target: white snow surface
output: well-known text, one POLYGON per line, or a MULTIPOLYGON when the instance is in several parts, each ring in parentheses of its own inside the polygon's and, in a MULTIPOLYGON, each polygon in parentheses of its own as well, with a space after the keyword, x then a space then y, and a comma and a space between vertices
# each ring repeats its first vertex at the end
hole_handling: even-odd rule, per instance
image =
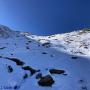
POLYGON ((19 90, 90 90, 90 46, 90 33, 89 29, 87 30, 80 30, 68 33, 63 34, 59 34, 48 36, 43 36, 31 35, 28 33, 26 33, 14 31, 8 28, 8 29, 4 26, 0 26, 0 70, 0 90, 17 90, 13 88, 16 86, 18 86, 20 87, 16 89, 19 90), (23 66, 29 66, 37 70, 40 70, 40 74, 41 72, 43 76, 47 75, 51 75, 55 82, 52 86, 53 87, 43 87, 38 85, 38 79, 36 79, 37 71, 34 75, 30 76, 30 72, 27 71, 22 69, 22 66, 17 65, 16 63, 12 61, 5 58, 5 57, 12 58, 16 58, 20 60, 25 63, 23 66), (52 68, 56 69, 65 70, 65 74, 67 74, 68 75, 58 74, 50 74, 49 69, 53 69, 52 68), (13 72, 9 73, 7 67, 8 65, 12 67, 13 68, 13 72), (28 74, 28 78, 24 80, 23 77, 26 74, 28 74), (76 59, 74 58, 74 59, 71 57, 77 57, 76 59), (44 51, 47 54, 43 54, 44 51))

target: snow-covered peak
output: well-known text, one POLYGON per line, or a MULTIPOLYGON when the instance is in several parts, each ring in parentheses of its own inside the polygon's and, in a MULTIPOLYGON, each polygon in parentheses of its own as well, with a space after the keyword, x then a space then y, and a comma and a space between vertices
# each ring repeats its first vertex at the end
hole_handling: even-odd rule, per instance
POLYGON ((11 29, 6 26, 2 25, 0 25, 0 38, 7 38, 12 37, 18 35, 18 32, 16 31, 11 30, 11 29))

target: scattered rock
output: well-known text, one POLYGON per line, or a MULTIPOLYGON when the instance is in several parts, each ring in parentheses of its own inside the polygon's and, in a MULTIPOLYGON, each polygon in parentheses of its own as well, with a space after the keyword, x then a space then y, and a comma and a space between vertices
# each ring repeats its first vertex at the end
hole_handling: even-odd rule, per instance
POLYGON ((14 89, 20 89, 20 86, 16 86, 18 85, 14 86, 14 89))
POLYGON ((1 55, 0 58, 3 58, 1 55))
POLYGON ((86 86, 82 86, 82 88, 81 86, 82 90, 88 90, 86 86))
POLYGON ((8 65, 10 66, 7 66, 8 72, 11 73, 13 72, 13 70, 12 66, 8 65))
POLYGON ((43 77, 38 81, 38 84, 41 86, 52 86, 52 83, 53 85, 55 81, 53 79, 50 75, 47 75, 43 77))
POLYGON ((88 46, 84 46, 85 49, 88 49, 88 46))
POLYGON ((31 41, 27 41, 30 43, 31 43, 31 41))
POLYGON ((78 81, 81 83, 83 83, 85 81, 81 79, 81 80, 78 81))
POLYGON ((46 46, 44 47, 49 48, 51 46, 50 42, 46 42, 48 43, 43 43, 42 46, 46 46))
POLYGON ((46 52, 42 52, 42 54, 48 54, 46 52))
POLYGON ((75 56, 72 56, 72 59, 77 59, 79 57, 75 56))
POLYGON ((38 47, 40 47, 40 44, 38 44, 38 47))
POLYGON ((55 39, 53 40, 57 40, 59 39, 55 39))
POLYGON ((13 55, 12 53, 11 55, 13 55))
POLYGON ((22 66, 25 64, 25 63, 20 60, 16 58, 11 58, 5 57, 3 58, 8 59, 15 62, 17 65, 22 66))
POLYGON ((23 76, 23 80, 24 79, 28 78, 28 74, 26 74, 23 76))
POLYGON ((5 47, 1 47, 0 50, 3 49, 7 48, 5 47))
POLYGON ((55 69, 51 69, 48 71, 52 74, 62 74, 66 72, 63 70, 55 69))
POLYGON ((26 46, 26 49, 29 49, 29 46, 26 46))
POLYGON ((34 74, 38 71, 34 69, 29 66, 24 66, 26 67, 22 67, 22 69, 30 71, 31 75, 32 75, 34 74))
POLYGON ((42 73, 38 73, 36 76, 36 79, 38 79, 42 78, 42 73))

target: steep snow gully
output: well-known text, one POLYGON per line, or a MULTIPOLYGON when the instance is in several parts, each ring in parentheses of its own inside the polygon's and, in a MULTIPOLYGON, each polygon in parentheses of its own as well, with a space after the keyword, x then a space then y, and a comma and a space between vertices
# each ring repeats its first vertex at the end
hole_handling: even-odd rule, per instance
POLYGON ((1 25, 0 26, 0 90, 90 90, 90 77, 89 79, 90 73, 90 30, 88 29, 80 30, 68 33, 63 34, 59 34, 48 36, 40 36, 32 35, 28 33, 24 32, 14 31, 5 26, 1 25))

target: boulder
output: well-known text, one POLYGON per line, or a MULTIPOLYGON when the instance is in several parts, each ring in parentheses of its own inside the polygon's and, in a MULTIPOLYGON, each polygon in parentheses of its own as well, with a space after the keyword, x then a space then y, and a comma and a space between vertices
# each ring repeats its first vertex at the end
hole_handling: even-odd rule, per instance
POLYGON ((7 65, 8 72, 11 73, 13 72, 13 69, 11 65, 9 65, 8 67, 7 65))
POLYGON ((55 81, 53 79, 50 75, 47 75, 43 77, 38 81, 38 84, 41 86, 52 86, 52 83, 53 85, 55 81))
POLYGON ((21 68, 24 70, 26 70, 30 71, 31 75, 35 74, 37 71, 38 73, 38 71, 29 66, 25 66, 21 68))
POLYGON ((79 57, 75 56, 72 56, 72 59, 77 59, 79 57))
POLYGON ((52 74, 62 74, 66 72, 63 70, 55 69, 51 69, 48 71, 52 74))

